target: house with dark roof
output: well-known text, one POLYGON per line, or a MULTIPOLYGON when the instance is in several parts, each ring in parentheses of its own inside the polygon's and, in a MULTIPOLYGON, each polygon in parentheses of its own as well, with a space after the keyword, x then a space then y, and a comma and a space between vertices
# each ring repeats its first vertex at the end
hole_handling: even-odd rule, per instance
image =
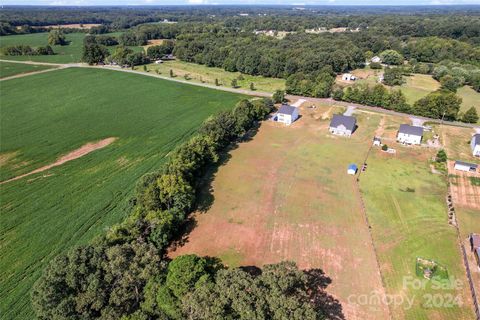
POLYGON ((470 247, 471 245, 471 250, 473 253, 476 259, 477 265, 479 268, 480 270, 480 235, 471 233, 469 237, 470 247))
POLYGON ((468 172, 476 172, 478 165, 476 164, 466 162, 457 160, 454 165, 455 170, 458 170, 468 172))
POLYGON ((289 125, 298 119, 299 115, 298 110, 298 108, 289 105, 283 104, 279 109, 276 115, 276 121, 284 123, 287 125, 289 125))
POLYGON ((480 133, 478 133, 472 136, 471 145, 472 154, 475 156, 480 156, 480 133))
POLYGON ((334 114, 329 127, 329 131, 333 134, 345 136, 351 136, 354 131, 355 131, 356 127, 356 118, 352 116, 347 116, 338 114, 334 114))
POLYGON ((406 124, 401 124, 399 130, 397 134, 397 141, 404 144, 413 144, 420 145, 423 137, 423 127, 414 126, 406 124))

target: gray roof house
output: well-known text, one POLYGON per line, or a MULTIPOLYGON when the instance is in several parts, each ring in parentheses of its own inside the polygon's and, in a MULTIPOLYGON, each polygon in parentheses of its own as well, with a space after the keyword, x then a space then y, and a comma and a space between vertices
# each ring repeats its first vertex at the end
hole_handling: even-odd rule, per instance
POLYGON ((298 119, 299 115, 298 110, 298 108, 289 105, 283 104, 279 109, 276 115, 276 121, 284 123, 288 125, 289 125, 298 119))
POLYGON ((351 134, 355 131, 356 127, 356 118, 352 116, 347 116, 338 114, 334 114, 329 127, 329 131, 333 134, 347 136, 351 136, 351 134))
POLYGON ((401 124, 399 130, 397 134, 397 141, 404 144, 421 144, 421 141, 423 137, 423 127, 414 126, 406 124, 401 124))

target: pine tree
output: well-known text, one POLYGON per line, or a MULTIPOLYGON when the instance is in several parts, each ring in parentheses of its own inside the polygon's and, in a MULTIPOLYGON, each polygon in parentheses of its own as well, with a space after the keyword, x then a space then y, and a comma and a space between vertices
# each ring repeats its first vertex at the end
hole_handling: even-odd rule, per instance
POLYGON ((472 107, 466 111, 461 120, 462 122, 471 123, 476 123, 479 119, 479 117, 475 108, 473 107, 472 107))

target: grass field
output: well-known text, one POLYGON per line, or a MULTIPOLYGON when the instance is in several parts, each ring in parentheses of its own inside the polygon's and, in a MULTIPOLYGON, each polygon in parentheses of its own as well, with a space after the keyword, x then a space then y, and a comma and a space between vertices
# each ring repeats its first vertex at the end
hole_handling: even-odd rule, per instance
MULTIPOLYGON (((3 59, 25 61, 33 61, 55 63, 67 63, 80 62, 82 56, 83 44, 83 40, 86 34, 84 33, 70 33, 66 35, 66 40, 70 42, 68 45, 62 46, 51 46, 56 54, 48 56, 6 56, 2 54, 0 57, 3 59)), ((48 44, 48 33, 33 33, 33 34, 2 36, 0 40, 0 49, 6 47, 16 45, 28 45, 32 47, 45 46, 48 44)), ((144 49, 141 47, 129 47, 136 51, 140 51, 144 49)), ((118 36, 122 33, 111 33, 112 36, 118 36)), ((115 47, 109 47, 110 51, 115 47)))
POLYGON ((440 83, 432 78, 431 75, 418 74, 414 74, 408 77, 404 77, 405 83, 400 86, 395 86, 394 89, 400 89, 404 94, 406 98, 408 103, 413 105, 416 101, 424 97, 430 93, 440 88, 440 83))
POLYGON ((461 111, 465 111, 472 107, 472 106, 476 108, 478 114, 480 115, 480 93, 475 91, 474 89, 468 86, 462 86, 464 87, 458 89, 456 94, 462 98, 462 102, 461 111))
POLYGON ((28 73, 33 72, 50 69, 52 68, 52 66, 40 65, 30 65, 15 63, 1 62, 0 60, 0 78, 2 78, 9 77, 14 75, 28 73))
POLYGON ((302 107, 302 117, 290 127, 271 122, 263 123, 255 137, 229 153, 225 165, 215 172, 212 185, 204 188, 213 192, 204 196, 208 210, 195 214, 196 226, 188 236, 185 246, 178 248, 172 255, 195 253, 220 257, 227 265, 262 265, 288 259, 296 261, 301 268, 321 268, 334 282, 326 289, 342 302, 343 310, 348 319, 388 319, 386 307, 348 303, 349 296, 357 297, 382 288, 374 253, 360 207, 360 201, 355 193, 353 177, 346 174, 348 163, 360 164, 367 151, 379 119, 378 115, 360 114, 359 119, 359 128, 353 138, 341 138, 328 135, 328 117, 342 109, 307 109, 302 107))
MULTIPOLYGON (((162 75, 169 76, 171 69, 176 77, 183 78, 185 74, 188 74, 192 82, 202 82, 210 84, 215 84, 215 79, 218 79, 221 85, 230 87, 232 80, 237 78, 241 74, 238 72, 229 72, 222 69, 209 67, 202 65, 180 61, 166 61, 161 64, 151 64, 147 66, 151 73, 156 71, 154 70, 159 70, 162 75)), ((238 86, 244 89, 250 89, 250 83, 254 83, 255 88, 260 91, 273 92, 276 90, 285 90, 285 80, 276 78, 268 78, 260 76, 254 76, 242 74, 244 80, 238 80, 238 86)), ((138 66, 136 70, 143 70, 143 66, 138 66)))
POLYGON ((70 247, 87 242, 124 217, 127 202, 139 177, 145 173, 158 168, 172 149, 191 135, 206 117, 212 114, 232 107, 242 96, 136 75, 112 71, 77 68, 69 68, 2 82, 1 99, 1 181, 52 162, 60 156, 88 143, 115 136, 117 141, 104 148, 40 174, 0 185, 1 212, 0 217, 0 307, 2 319, 32 319, 32 310, 29 303, 29 290, 45 265, 51 258, 70 247))
POLYGON ((428 160, 434 153, 426 149, 414 148, 405 148, 396 146, 397 155, 387 155, 375 148, 368 160, 369 169, 362 177, 360 183, 379 256, 382 272, 388 293, 394 296, 413 299, 412 307, 404 303, 398 306, 392 305, 395 319, 473 319, 473 313, 471 300, 457 242, 455 229, 448 225, 445 198, 447 190, 446 179, 442 176, 431 173, 428 160), (417 256, 435 260, 447 266, 450 278, 454 280, 459 279, 461 285, 457 288, 434 289, 431 283, 415 275, 415 264, 417 256), (412 285, 412 279, 424 281, 427 286, 423 289, 412 285), (460 301, 461 305, 456 305, 455 297, 460 301), (432 303, 431 294, 436 300, 432 303))

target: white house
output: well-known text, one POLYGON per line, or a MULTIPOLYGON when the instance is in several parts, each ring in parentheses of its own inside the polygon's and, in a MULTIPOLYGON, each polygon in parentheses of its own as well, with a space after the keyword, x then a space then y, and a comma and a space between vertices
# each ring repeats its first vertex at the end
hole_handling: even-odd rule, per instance
POLYGON ((347 116, 338 114, 334 114, 329 127, 329 131, 333 134, 345 136, 351 136, 354 131, 355 131, 356 127, 356 118, 352 116, 347 116))
POLYGON ((397 134, 397 141, 404 144, 414 144, 418 145, 422 143, 421 142, 423 137, 423 127, 414 126, 406 124, 401 124, 399 130, 397 134))
POLYGON ((287 124, 285 125, 289 125, 292 123, 299 117, 298 108, 288 105, 283 104, 280 108, 277 113, 276 118, 278 122, 281 122, 287 124))
POLYGON ((162 64, 163 62, 163 60, 159 59, 160 60, 156 60, 155 63, 156 64, 162 64))
POLYGON ((480 135, 478 132, 477 134, 473 135, 471 142, 471 146, 472 154, 475 156, 480 156, 480 135))
POLYGON ((454 166, 455 170, 458 170, 468 172, 476 172, 478 165, 457 160, 456 162, 455 160, 455 164, 454 166))
POLYGON ((379 63, 381 62, 381 58, 377 56, 373 56, 375 57, 372 57, 371 62, 375 63, 379 63))
POLYGON ((354 75, 346 73, 347 74, 343 74, 342 76, 342 80, 347 81, 355 81, 357 79, 354 75))

